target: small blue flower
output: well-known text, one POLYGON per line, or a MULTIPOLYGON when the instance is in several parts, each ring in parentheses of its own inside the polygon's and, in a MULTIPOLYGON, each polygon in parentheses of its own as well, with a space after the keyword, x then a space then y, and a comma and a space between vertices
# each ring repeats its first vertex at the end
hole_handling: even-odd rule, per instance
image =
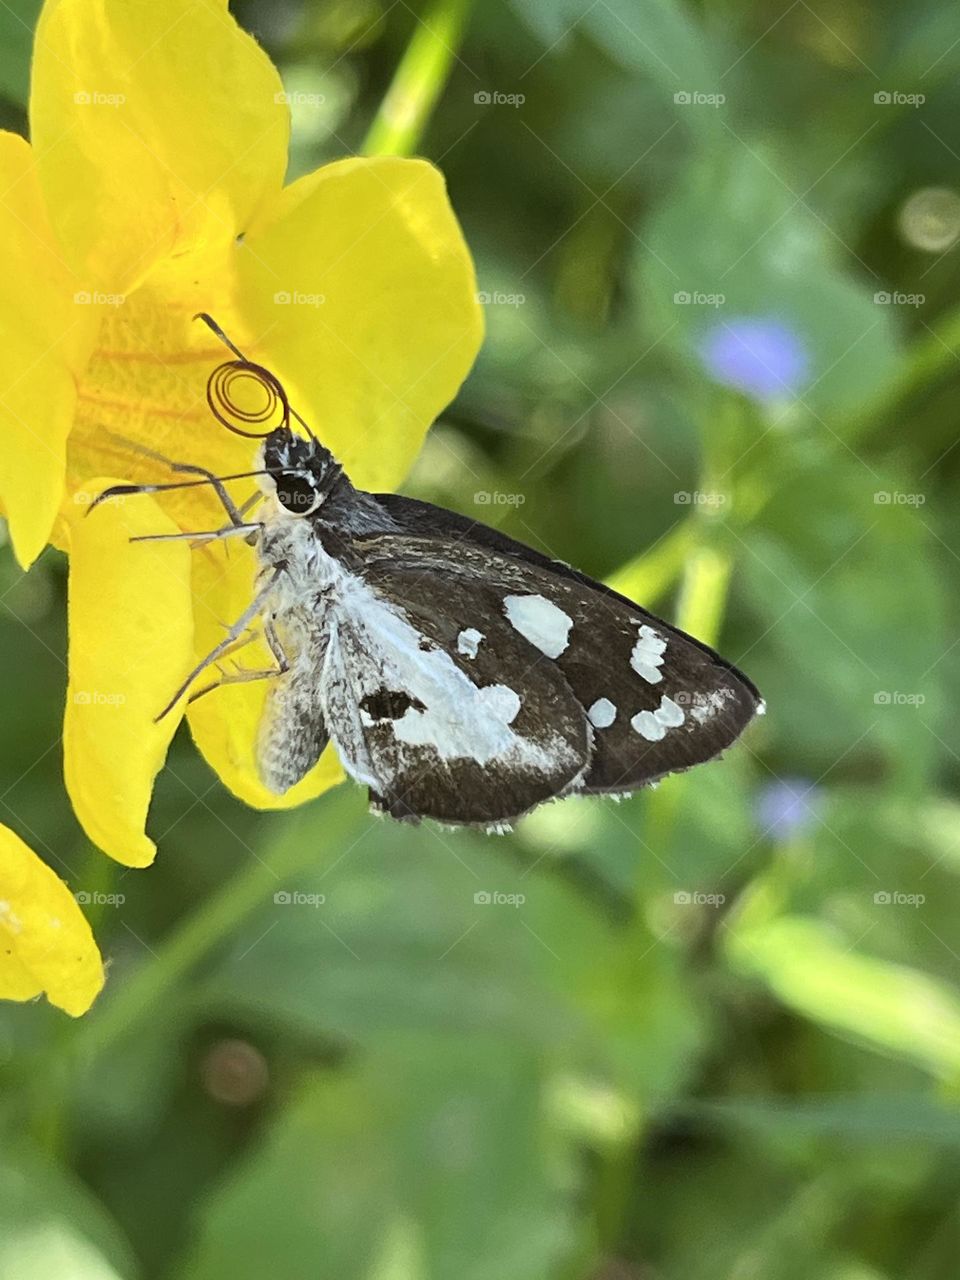
POLYGON ((817 796, 817 786, 804 778, 793 777, 776 780, 763 786, 756 799, 755 814, 764 835, 778 841, 784 841, 803 832, 813 820, 817 796))
POLYGON ((762 401, 769 401, 793 396, 805 379, 810 364, 805 344, 793 330, 776 320, 760 317, 742 317, 713 325, 700 344, 700 356, 713 377, 762 401))

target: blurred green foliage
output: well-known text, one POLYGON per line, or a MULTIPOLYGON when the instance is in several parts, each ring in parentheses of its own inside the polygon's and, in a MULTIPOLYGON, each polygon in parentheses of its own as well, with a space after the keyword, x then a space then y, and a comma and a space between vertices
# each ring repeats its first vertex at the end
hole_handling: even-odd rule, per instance
MULTIPOLYGON (((181 737, 159 786, 151 823, 162 854, 149 872, 125 872, 85 845, 61 790, 58 738, 64 684, 64 568, 52 552, 26 576, 0 560, 0 626, 6 731, 0 738, 0 814, 81 891, 124 899, 89 907, 111 969, 107 993, 79 1024, 40 1004, 0 1009, 0 1280, 260 1280, 574 1280, 747 1280, 928 1280, 955 1275, 960 1231, 960 774, 957 502, 960 327, 959 19, 944 3, 626 0, 498 0, 445 6, 443 50, 429 43, 435 12, 385 0, 242 0, 236 15, 270 50, 294 99, 293 175, 387 137, 379 109, 399 65, 425 117, 416 149, 441 164, 478 265, 490 333, 476 370, 429 440, 407 490, 472 514, 620 586, 717 642, 765 691, 770 712, 728 757, 622 805, 571 801, 539 811, 507 839, 374 823, 355 788, 343 788, 293 817, 254 815, 227 796, 181 737)), ((0 5, 0 89, 5 124, 24 129, 30 34, 37 3, 0 5)))

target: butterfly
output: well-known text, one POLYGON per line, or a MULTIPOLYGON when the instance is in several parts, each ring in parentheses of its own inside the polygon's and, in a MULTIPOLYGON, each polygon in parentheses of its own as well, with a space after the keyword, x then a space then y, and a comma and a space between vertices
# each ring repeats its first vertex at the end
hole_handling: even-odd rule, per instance
MULTIPOLYGON (((217 367, 208 380, 207 402, 220 424, 260 442, 256 475, 261 482, 256 519, 230 499, 222 477, 188 466, 216 490, 230 522, 217 531, 169 536, 202 540, 243 537, 254 545, 259 563, 258 587, 248 607, 160 714, 165 715, 205 671, 216 666, 223 678, 200 694, 237 679, 265 679, 270 685, 255 752, 265 786, 281 796, 307 774, 331 741, 348 775, 368 788, 372 810, 398 819, 500 830, 544 802, 573 794, 621 796, 720 755, 765 706, 749 678, 710 648, 597 581, 473 519, 410 497, 361 491, 302 420, 271 371, 246 359, 209 315, 200 315, 236 356, 217 367), (259 626, 276 664, 267 671, 225 674, 217 665, 253 626, 259 626), (256 412, 235 392, 234 379, 253 378, 267 398, 256 412), (279 421, 266 431, 248 431, 274 414, 279 421)), ((107 493, 155 492, 179 485, 116 486, 107 493)))

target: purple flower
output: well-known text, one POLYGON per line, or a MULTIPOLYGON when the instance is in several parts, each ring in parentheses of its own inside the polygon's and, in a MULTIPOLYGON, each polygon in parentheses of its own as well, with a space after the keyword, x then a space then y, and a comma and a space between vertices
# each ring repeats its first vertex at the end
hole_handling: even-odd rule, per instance
POLYGON ((777 841, 783 841, 803 832, 810 824, 813 818, 817 797, 817 786, 804 778, 792 777, 776 780, 763 786, 756 799, 755 814, 763 834, 777 841))
POLYGON ((712 327, 701 341, 700 355, 711 375, 722 383, 736 388, 762 401, 768 401, 792 396, 805 379, 810 363, 805 345, 792 329, 773 319, 758 317, 740 317, 727 322, 719 322, 712 327))

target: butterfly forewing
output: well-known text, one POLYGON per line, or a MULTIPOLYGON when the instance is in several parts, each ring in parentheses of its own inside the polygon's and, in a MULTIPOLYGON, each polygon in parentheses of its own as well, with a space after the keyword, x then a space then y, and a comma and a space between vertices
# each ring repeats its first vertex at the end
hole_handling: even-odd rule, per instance
MULTIPOLYGON (((588 727, 592 744, 589 766, 570 788, 585 792, 630 792, 665 774, 711 759, 733 742, 761 705, 757 694, 746 678, 703 646, 614 593, 540 557, 522 559, 508 551, 478 541, 467 533, 455 545, 447 537, 411 536, 377 538, 364 543, 366 576, 377 591, 420 618, 420 626, 450 652, 470 636, 474 669, 482 656, 486 672, 519 688, 530 670, 550 669, 561 675, 588 727)), ((541 702, 531 710, 532 720, 550 722, 551 708, 541 702)))

